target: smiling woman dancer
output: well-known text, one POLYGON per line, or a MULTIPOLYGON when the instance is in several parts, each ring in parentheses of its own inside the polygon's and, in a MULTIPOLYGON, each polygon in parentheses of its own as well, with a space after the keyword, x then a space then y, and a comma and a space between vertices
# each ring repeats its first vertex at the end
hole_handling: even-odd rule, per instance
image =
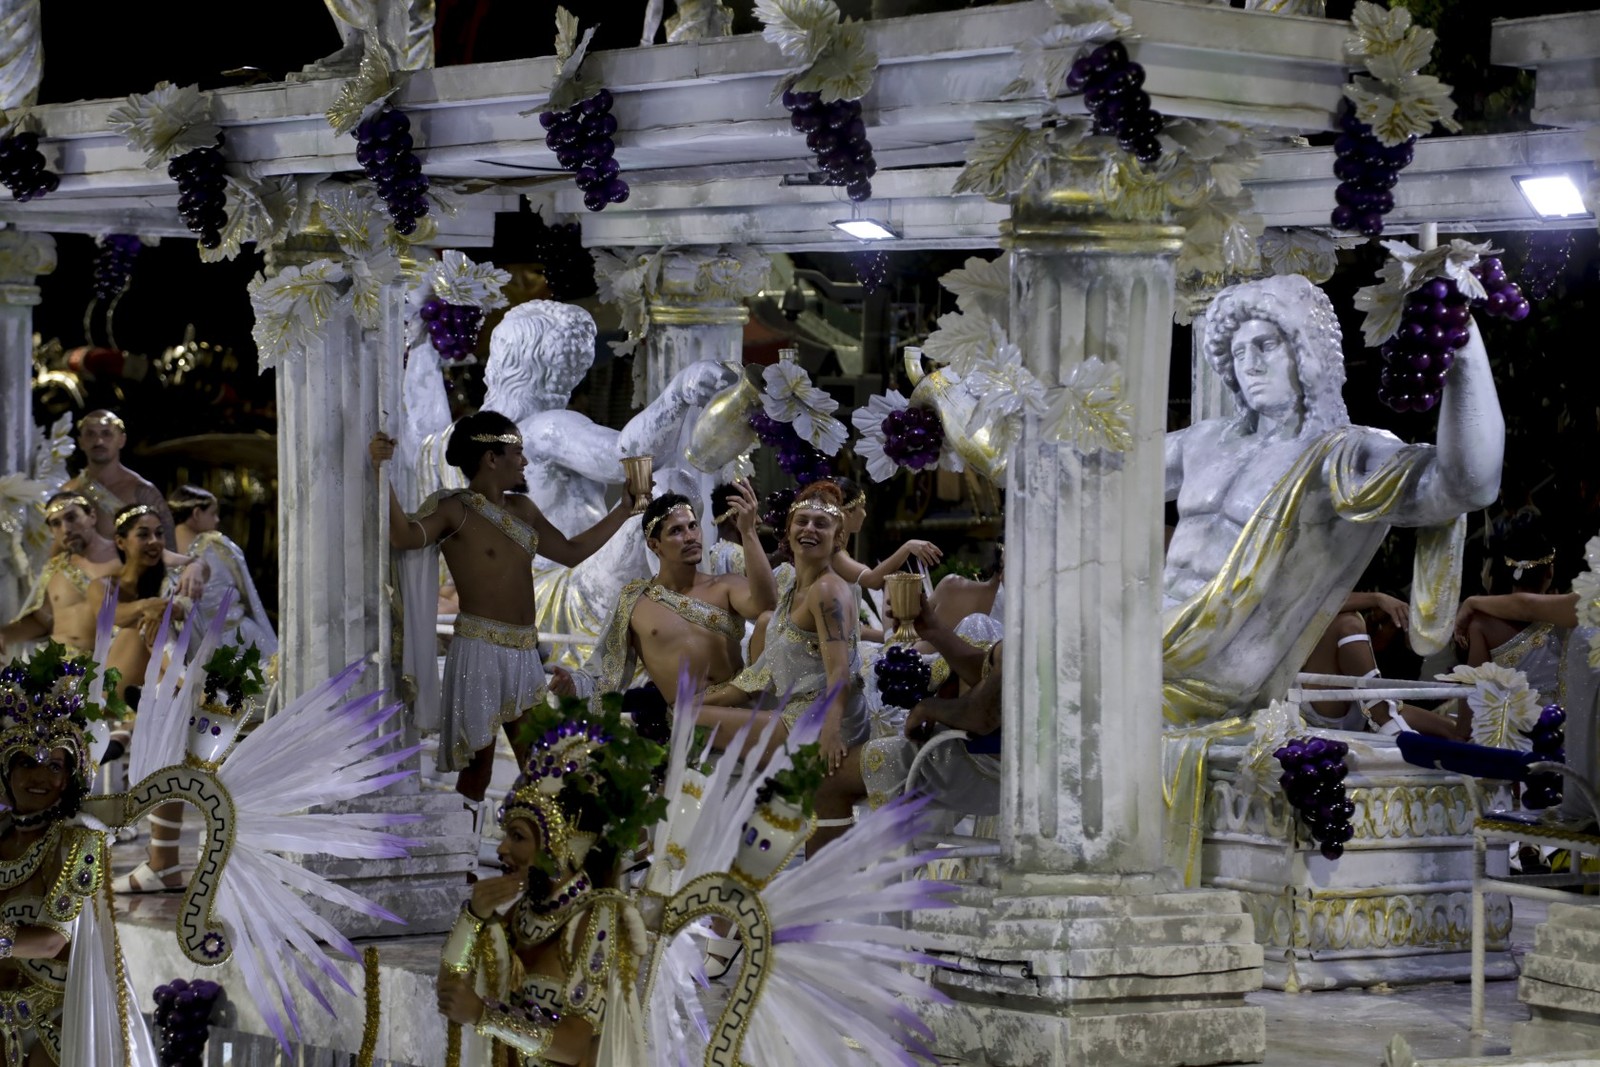
POLYGON ((783 590, 767 630, 767 643, 759 659, 729 682, 708 691, 698 722, 715 730, 715 746, 724 748, 753 713, 748 709, 764 698, 768 705, 780 695, 788 702, 776 711, 755 711, 763 719, 777 714, 783 723, 771 742, 780 745, 796 718, 822 695, 831 692, 819 743, 831 773, 839 766, 849 748, 866 740, 870 727, 860 680, 859 628, 851 589, 830 564, 845 538, 844 496, 834 483, 820 480, 801 489, 789 511, 784 534, 796 566, 794 582, 783 590))

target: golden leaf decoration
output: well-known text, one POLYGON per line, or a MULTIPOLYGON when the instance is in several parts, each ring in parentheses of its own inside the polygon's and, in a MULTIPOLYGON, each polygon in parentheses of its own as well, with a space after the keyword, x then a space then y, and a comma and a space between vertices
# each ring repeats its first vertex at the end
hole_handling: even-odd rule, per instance
POLYGON ((839 25, 829 34, 825 45, 816 59, 793 83, 797 91, 818 91, 823 101, 859 99, 871 89, 878 60, 877 54, 868 48, 864 24, 852 22, 839 25))
POLYGON ((252 333, 257 345, 262 370, 273 367, 306 347, 316 332, 332 315, 341 298, 347 275, 343 267, 332 259, 322 258, 300 267, 285 267, 272 279, 260 274, 247 285, 255 317, 252 333))
POLYGON ((108 112, 107 123, 112 130, 122 134, 130 145, 146 154, 145 166, 153 169, 194 149, 215 146, 222 128, 211 120, 212 97, 200 91, 197 85, 178 87, 162 81, 149 94, 131 94, 125 102, 108 112))
POLYGON ((458 250, 450 249, 444 251, 439 259, 430 266, 427 272, 427 281, 434 294, 449 304, 476 306, 486 311, 505 306, 508 302, 502 291, 511 280, 510 274, 491 263, 477 263, 458 250))
POLYGON ((578 46, 578 32, 580 24, 578 18, 564 7, 558 6, 555 16, 557 32, 555 42, 555 55, 559 64, 563 64, 573 56, 578 46))
POLYGON ((1369 0, 1360 0, 1354 6, 1351 16, 1352 34, 1345 44, 1346 54, 1358 57, 1391 51, 1401 42, 1412 25, 1410 12, 1402 6, 1387 9, 1369 0))
POLYGON ((1475 667, 1459 666, 1447 674, 1435 675, 1438 680, 1475 686, 1474 692, 1465 698, 1473 713, 1472 741, 1476 744, 1527 752, 1531 750, 1532 741, 1524 732, 1535 725, 1541 710, 1538 697, 1521 671, 1499 665, 1489 661, 1475 667))
POLYGON ((1043 426, 1047 436, 1071 446, 1085 457, 1098 452, 1125 453, 1132 445, 1131 420, 1132 406, 1124 397, 1121 370, 1092 356, 1075 366, 1061 386, 1048 390, 1043 426))
POLYGON ((556 15, 557 36, 556 43, 557 70, 550 87, 547 108, 534 110, 565 110, 598 91, 599 86, 591 80, 580 79, 579 72, 596 28, 591 27, 578 37, 578 19, 563 7, 558 7, 556 15))
POLYGON ((336 133, 344 134, 352 130, 364 119, 377 111, 399 88, 392 75, 385 50, 375 34, 367 34, 362 55, 356 75, 346 81, 326 113, 329 124, 336 133))
POLYGON ((1344 88, 1345 95, 1355 104, 1357 117, 1371 127, 1373 135, 1386 145, 1399 145, 1414 136, 1425 136, 1436 122, 1455 132, 1462 128, 1454 118, 1455 106, 1450 96, 1450 88, 1433 76, 1415 75, 1398 84, 1382 82, 1372 79, 1359 79, 1344 88))
POLYGON ((957 311, 946 313, 937 320, 937 328, 924 340, 922 348, 928 358, 949 365, 964 377, 975 364, 991 358, 1006 338, 998 323, 981 313, 965 313, 957 311))
POLYGON ((966 164, 951 187, 955 193, 976 193, 994 201, 1002 201, 1022 188, 1036 158, 1046 150, 1048 136, 1045 131, 1029 128, 1021 119, 977 122, 974 128, 975 138, 968 150, 966 164))

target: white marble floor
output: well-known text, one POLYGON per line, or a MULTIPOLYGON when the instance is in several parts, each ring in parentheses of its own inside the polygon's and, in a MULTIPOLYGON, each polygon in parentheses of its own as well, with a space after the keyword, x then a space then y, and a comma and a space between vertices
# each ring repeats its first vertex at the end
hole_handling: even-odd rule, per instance
MULTIPOLYGON (((1382 1064, 1384 1048, 1397 1033, 1406 1038, 1418 1060, 1473 1056, 1494 1056, 1508 1053, 1512 1024, 1528 1018, 1527 1009, 1516 1000, 1516 982, 1502 981, 1488 985, 1487 1037, 1475 1038, 1469 1032, 1470 993, 1467 983, 1439 983, 1383 989, 1288 994, 1274 991, 1257 992, 1248 999, 1266 1009, 1269 1067, 1304 1067, 1382 1064)), ((442 937, 385 939, 382 954, 389 965, 430 975, 436 965, 442 937)), ((169 894, 119 900, 119 911, 126 922, 170 928, 181 897, 169 894)), ((1543 904, 1517 900, 1512 938, 1514 954, 1519 957, 1532 946, 1535 926, 1545 918, 1543 904)), ((114 848, 114 864, 119 873, 134 866, 143 855, 143 841, 114 848)), ((135 974, 135 983, 153 985, 171 976, 135 974)), ((139 960, 130 960, 130 970, 139 971, 139 960)), ((432 1011, 432 1004, 416 1006, 418 1011, 432 1011)), ((186 847, 184 860, 191 861, 193 852, 186 847)), ((193 831, 186 827, 186 839, 192 841, 193 831)))

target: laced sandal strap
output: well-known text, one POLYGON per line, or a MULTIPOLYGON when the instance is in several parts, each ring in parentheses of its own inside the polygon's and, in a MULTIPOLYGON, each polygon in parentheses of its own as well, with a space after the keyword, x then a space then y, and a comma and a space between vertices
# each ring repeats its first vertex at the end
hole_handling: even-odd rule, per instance
POLYGON ((169 820, 153 814, 146 817, 153 826, 158 826, 169 829, 181 830, 183 824, 181 818, 178 820, 169 820))

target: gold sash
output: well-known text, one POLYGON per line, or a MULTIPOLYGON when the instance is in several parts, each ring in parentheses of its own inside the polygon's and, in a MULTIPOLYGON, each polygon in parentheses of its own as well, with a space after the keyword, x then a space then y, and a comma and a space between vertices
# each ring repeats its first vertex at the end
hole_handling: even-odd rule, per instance
POLYGON ((605 693, 618 692, 627 687, 637 672, 637 653, 630 638, 631 619, 640 596, 647 597, 672 611, 686 621, 732 640, 742 639, 744 630, 743 621, 730 611, 655 584, 650 579, 637 579, 624 586, 599 643, 600 665, 596 677, 595 700, 605 693))
POLYGON ((50 582, 57 575, 64 576, 80 594, 85 594, 93 579, 64 551, 53 556, 47 561, 26 602, 15 618, 20 619, 36 611, 43 606, 50 582))
POLYGON ((539 539, 537 533, 532 526, 506 509, 489 501, 484 495, 468 489, 446 489, 433 493, 422 503, 417 512, 409 517, 413 520, 421 520, 436 511, 440 501, 451 496, 459 498, 463 504, 500 530, 506 537, 532 556, 537 556, 539 539))

